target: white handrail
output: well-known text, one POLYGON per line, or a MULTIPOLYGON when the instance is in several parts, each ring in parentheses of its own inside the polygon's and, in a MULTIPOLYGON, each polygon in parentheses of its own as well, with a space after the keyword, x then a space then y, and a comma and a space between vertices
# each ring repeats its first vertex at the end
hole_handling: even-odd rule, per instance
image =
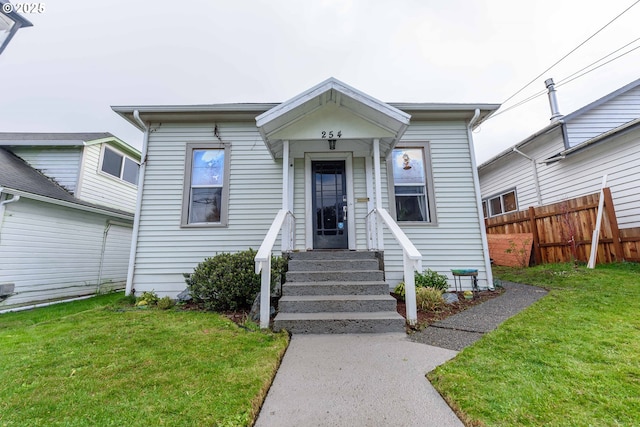
POLYGON ((283 236, 283 251, 293 249, 294 231, 295 227, 294 223, 295 219, 291 212, 281 209, 277 214, 258 251, 254 259, 255 263, 255 270, 256 274, 261 274, 260 322, 260 327, 264 329, 269 327, 270 309, 271 275, 271 259, 273 247, 282 228, 287 218, 289 219, 288 228, 288 236, 283 236))
MULTIPOLYGON (((411 325, 417 324, 417 309, 415 287, 415 276, 414 271, 422 272, 422 256, 417 249, 391 216, 383 207, 378 209, 374 209, 367 215, 368 225, 367 229, 371 233, 375 228, 371 222, 372 219, 371 214, 376 213, 379 218, 387 225, 392 234, 403 250, 403 266, 405 289, 406 312, 407 322, 411 325)), ((370 235, 369 242, 375 247, 377 240, 370 235)))

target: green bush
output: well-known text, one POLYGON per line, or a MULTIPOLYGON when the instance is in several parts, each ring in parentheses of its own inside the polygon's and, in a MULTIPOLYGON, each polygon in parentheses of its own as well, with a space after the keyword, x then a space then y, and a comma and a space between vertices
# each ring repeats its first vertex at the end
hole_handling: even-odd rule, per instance
POLYGON ((167 310, 171 308, 175 305, 175 303, 169 296, 165 296, 165 297, 160 298, 157 303, 157 308, 163 310, 167 310))
POLYGON ((405 284, 404 282, 400 282, 394 289, 394 293, 399 296, 403 301, 405 298, 405 284))
POLYGON ((423 273, 415 272, 415 282, 416 288, 423 287, 428 287, 437 289, 442 291, 446 291, 449 287, 448 280, 446 275, 441 275, 431 269, 426 269, 423 273))
MULTIPOLYGON (((236 253, 222 253, 206 259, 197 266, 192 274, 184 274, 189 291, 193 301, 204 309, 216 311, 231 311, 250 308, 257 294, 260 290, 261 282, 260 275, 255 273, 255 261, 256 251, 249 249, 249 250, 236 253)), ((271 285, 272 291, 284 273, 286 262, 281 258, 272 256, 271 285)))
POLYGON ((438 309, 444 305, 444 300, 442 296, 442 291, 438 289, 431 287, 420 287, 416 289, 416 299, 417 309, 421 311, 432 311, 438 309))
POLYGON ((151 291, 143 291, 141 296, 136 299, 136 306, 141 307, 148 307, 157 305, 159 300, 158 296, 155 292, 151 291))

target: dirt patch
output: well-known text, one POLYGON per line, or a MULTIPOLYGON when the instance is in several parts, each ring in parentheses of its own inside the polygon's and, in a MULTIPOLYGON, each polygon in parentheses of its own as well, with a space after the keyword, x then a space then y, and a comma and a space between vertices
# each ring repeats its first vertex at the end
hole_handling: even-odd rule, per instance
MULTIPOLYGON (((451 304, 446 304, 442 307, 436 310, 430 311, 423 311, 417 310, 418 324, 414 327, 407 326, 407 331, 423 329, 433 323, 465 310, 472 306, 477 305, 499 296, 504 292, 504 288, 499 288, 494 291, 479 291, 474 299, 465 299, 462 292, 457 292, 459 302, 451 304)), ((397 301, 397 312, 406 319, 406 304, 394 293, 390 294, 395 297, 397 301)))

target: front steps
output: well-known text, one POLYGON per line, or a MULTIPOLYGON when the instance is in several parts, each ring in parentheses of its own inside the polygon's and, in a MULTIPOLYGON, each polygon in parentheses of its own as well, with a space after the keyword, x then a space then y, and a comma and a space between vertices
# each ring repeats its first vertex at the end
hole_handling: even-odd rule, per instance
POLYGON ((383 265, 376 252, 340 251, 311 251, 289 253, 288 271, 278 306, 279 311, 274 321, 274 330, 285 329, 292 333, 369 333, 404 332, 405 319, 396 312, 396 301, 389 293, 389 286, 384 280, 383 265))

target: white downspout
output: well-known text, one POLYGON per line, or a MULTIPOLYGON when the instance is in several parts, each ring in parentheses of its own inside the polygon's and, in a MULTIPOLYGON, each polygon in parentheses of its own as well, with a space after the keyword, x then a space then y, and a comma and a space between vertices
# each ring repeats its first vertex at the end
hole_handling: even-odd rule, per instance
MULTIPOLYGON (((14 194, 12 198, 4 201, 0 202, 0 236, 1 234, 2 227, 4 220, 4 218, 5 206, 10 203, 14 203, 20 200, 20 196, 14 194)), ((4 188, 0 187, 0 196, 1 198, 4 188)))
POLYGON ((129 261, 126 285, 125 291, 125 295, 131 295, 133 291, 133 281, 139 228, 142 197, 142 192, 144 185, 148 142, 149 136, 149 127, 141 120, 138 110, 134 110, 133 115, 135 120, 144 130, 143 144, 141 152, 141 162, 139 171, 138 188, 132 236, 129 261))
POLYGON ((482 206, 481 193, 479 183, 479 179, 472 134, 472 125, 476 122, 480 115, 480 109, 475 109, 474 115, 470 121, 467 130, 470 149, 470 154, 472 166, 472 171, 476 196, 477 209, 481 234, 487 280, 487 285, 489 289, 493 289, 493 280, 488 243, 485 226, 479 221, 484 221, 483 218, 484 218, 482 206))
POLYGON ((533 172, 533 176, 534 182, 537 198, 538 205, 542 207, 542 200, 540 187, 539 182, 536 162, 534 159, 517 149, 518 148, 513 146, 512 151, 517 153, 521 155, 527 159, 531 161, 533 172))

